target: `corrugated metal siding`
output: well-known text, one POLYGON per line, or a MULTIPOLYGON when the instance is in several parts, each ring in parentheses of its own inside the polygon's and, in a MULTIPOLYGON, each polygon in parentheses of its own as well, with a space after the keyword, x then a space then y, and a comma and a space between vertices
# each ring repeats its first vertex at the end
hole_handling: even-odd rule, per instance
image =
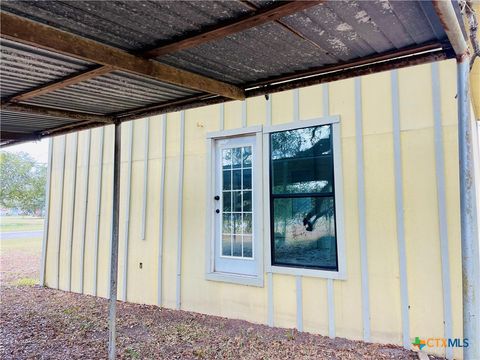
POLYGON ((40 96, 28 100, 29 104, 61 108, 83 112, 103 114, 118 112, 164 102, 201 93, 165 83, 117 71, 98 77, 40 96))

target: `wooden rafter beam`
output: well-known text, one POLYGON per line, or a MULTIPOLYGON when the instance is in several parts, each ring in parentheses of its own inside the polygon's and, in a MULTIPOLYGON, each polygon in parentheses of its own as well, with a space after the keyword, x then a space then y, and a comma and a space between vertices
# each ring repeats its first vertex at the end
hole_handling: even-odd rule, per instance
POLYGON ((97 122, 107 124, 113 123, 113 118, 109 116, 99 115, 80 112, 61 110, 45 107, 32 105, 20 104, 14 104, 4 103, 0 105, 2 111, 6 111, 18 113, 24 113, 36 115, 49 116, 59 118, 69 119, 79 121, 86 121, 97 122))
POLYGON ((1 12, 1 36, 7 39, 52 51, 116 69, 143 76, 171 84, 200 91, 219 95, 238 100, 244 99, 244 91, 236 86, 154 61, 145 59, 122 50, 45 25, 17 16, 1 12))
POLYGON ((284 17, 317 5, 324 1, 316 0, 308 1, 282 1, 278 4, 264 9, 257 9, 251 14, 245 16, 239 19, 235 19, 218 25, 194 35, 176 39, 164 45, 142 53, 144 57, 152 58, 161 56, 203 44, 217 39, 226 37, 233 34, 274 21, 284 17))

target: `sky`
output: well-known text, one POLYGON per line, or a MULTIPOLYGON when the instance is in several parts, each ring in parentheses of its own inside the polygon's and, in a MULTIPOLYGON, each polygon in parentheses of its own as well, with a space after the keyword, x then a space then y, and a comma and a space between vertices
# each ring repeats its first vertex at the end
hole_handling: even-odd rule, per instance
POLYGON ((48 160, 49 139, 42 139, 41 141, 31 142, 21 144, 7 147, 1 150, 16 153, 21 152, 25 152, 29 154, 38 162, 47 164, 48 160))

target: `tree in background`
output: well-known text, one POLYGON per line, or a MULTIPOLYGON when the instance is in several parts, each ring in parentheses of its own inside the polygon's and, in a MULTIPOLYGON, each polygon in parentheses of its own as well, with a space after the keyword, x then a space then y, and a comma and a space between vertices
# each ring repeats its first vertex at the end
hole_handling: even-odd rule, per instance
POLYGON ((24 213, 32 215, 39 215, 43 211, 45 204, 46 165, 38 163, 29 154, 22 152, 18 153, 0 152, 0 207, 8 209, 16 209, 24 213))

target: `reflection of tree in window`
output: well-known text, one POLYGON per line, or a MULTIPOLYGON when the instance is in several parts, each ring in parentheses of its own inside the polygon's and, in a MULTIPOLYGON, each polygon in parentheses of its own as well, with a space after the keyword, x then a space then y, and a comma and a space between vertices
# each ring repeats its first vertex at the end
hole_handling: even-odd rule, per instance
POLYGON ((334 192, 333 173, 333 157, 331 131, 331 125, 320 126, 279 132, 271 134, 271 192, 273 209, 272 213, 273 229, 273 248, 272 259, 273 263, 306 267, 337 268, 335 230, 334 192))

